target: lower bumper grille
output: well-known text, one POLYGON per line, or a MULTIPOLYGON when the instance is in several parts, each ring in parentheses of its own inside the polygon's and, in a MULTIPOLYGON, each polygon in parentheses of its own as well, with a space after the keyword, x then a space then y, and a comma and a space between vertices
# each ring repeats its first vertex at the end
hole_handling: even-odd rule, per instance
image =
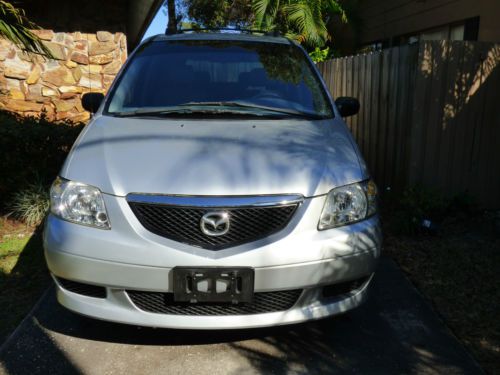
POLYGON ((133 303, 140 309, 147 312, 175 315, 210 316, 245 315, 285 311, 293 307, 301 294, 302 290, 286 290, 288 291, 265 292, 259 292, 254 294, 253 303, 231 304, 201 303, 194 304, 174 302, 173 293, 150 292, 138 291, 127 291, 133 303))
POLYGON ((106 298, 106 288, 99 286, 82 283, 69 280, 57 277, 57 280, 61 287, 71 292, 78 294, 96 298, 106 298))
POLYGON ((360 288, 364 284, 368 281, 369 277, 365 277, 346 282, 335 284, 328 285, 323 288, 323 297, 328 298, 337 298, 345 295, 351 292, 360 288))

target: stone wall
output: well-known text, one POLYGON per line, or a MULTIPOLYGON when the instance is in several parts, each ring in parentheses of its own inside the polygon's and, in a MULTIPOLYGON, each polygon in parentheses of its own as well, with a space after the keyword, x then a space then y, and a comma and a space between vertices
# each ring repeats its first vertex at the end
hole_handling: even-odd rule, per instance
POLYGON ((104 31, 100 31, 95 34, 86 34, 78 32, 68 33, 56 33, 50 30, 37 30, 35 31, 51 51, 55 58, 49 60, 37 55, 30 55, 23 52, 5 40, 0 39, 0 108, 26 115, 38 116, 44 111, 49 120, 61 120, 68 119, 76 122, 89 120, 90 114, 81 107, 81 95, 86 92, 106 92, 127 57, 126 36, 120 32, 114 34, 104 31))

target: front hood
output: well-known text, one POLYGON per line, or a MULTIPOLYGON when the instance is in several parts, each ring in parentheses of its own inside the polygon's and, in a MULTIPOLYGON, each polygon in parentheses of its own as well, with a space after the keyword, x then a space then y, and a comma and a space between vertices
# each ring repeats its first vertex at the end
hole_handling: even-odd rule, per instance
POLYGON ((244 195, 301 194, 307 197, 327 193, 331 188, 359 181, 366 178, 364 169, 360 167, 356 148, 348 131, 340 119, 316 121, 294 119, 278 120, 235 120, 231 119, 199 120, 124 118, 98 116, 84 131, 75 144, 61 172, 62 177, 96 186, 106 193, 123 196, 133 192, 144 193, 182 195, 244 195))

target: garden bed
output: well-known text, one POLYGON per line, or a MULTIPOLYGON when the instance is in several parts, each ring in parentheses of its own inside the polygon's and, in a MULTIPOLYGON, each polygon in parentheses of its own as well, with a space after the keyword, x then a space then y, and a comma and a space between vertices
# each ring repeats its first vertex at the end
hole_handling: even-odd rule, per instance
POLYGON ((444 220, 435 232, 422 232, 411 236, 394 234, 389 225, 384 230, 385 237, 384 246, 385 254, 392 256, 414 284, 431 303, 450 329, 488 373, 499 373, 500 343, 500 319, 498 318, 500 302, 499 278, 500 262, 500 217, 498 213, 487 213, 468 215, 458 215, 444 220))
POLYGON ((4 111, 0 112, 0 204, 0 345, 31 308, 50 283, 50 277, 46 267, 43 255, 41 230, 42 220, 48 208, 48 193, 51 182, 55 179, 74 141, 84 126, 67 122, 52 123, 44 118, 24 117, 4 111))

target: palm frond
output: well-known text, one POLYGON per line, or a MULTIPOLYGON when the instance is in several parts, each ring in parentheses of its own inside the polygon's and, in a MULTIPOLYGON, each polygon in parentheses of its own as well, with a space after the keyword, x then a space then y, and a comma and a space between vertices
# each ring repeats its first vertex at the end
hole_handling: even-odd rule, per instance
POLYGON ((331 37, 326 26, 335 15, 340 15, 342 22, 347 22, 347 15, 339 0, 252 0, 252 6, 255 16, 255 20, 254 27, 261 29, 272 30, 277 29, 289 37, 312 48, 317 47, 322 47, 331 37))
POLYGON ((265 30, 267 29, 271 29, 275 26, 274 21, 276 17, 278 10, 280 6, 280 0, 254 0, 252 3, 252 8, 254 12, 255 16, 254 27, 265 30))
POLYGON ((330 15, 337 14, 341 16, 341 18, 342 22, 346 23, 349 21, 348 18, 346 10, 340 5, 338 1, 334 0, 325 0, 325 5, 327 16, 330 15))
POLYGON ((25 14, 24 10, 17 8, 9 2, 2 0, 0 0, 0 37, 10 41, 25 52, 39 54, 52 58, 52 54, 48 48, 43 43, 31 30, 40 28, 28 19, 25 14))
POLYGON ((328 38, 328 32, 321 16, 321 9, 317 7, 313 6, 315 2, 299 2, 285 6, 284 10, 288 17, 290 24, 294 26, 304 43, 314 47, 323 45, 328 38))

